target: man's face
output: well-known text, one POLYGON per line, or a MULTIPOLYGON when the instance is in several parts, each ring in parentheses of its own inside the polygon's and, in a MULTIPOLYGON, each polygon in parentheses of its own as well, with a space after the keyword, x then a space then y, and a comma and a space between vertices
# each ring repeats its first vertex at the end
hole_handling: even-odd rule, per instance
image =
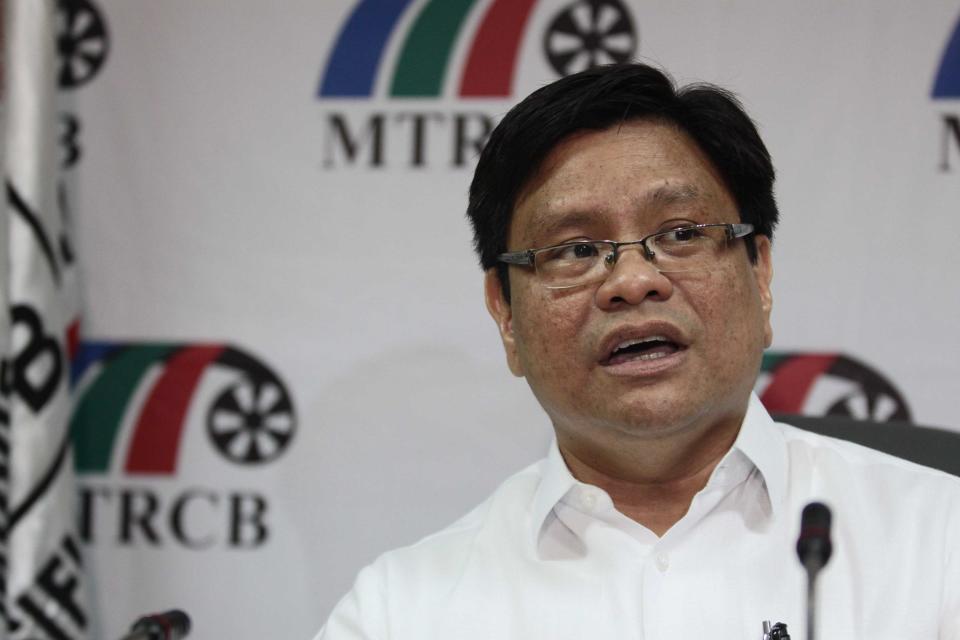
MULTIPOLYGON (((604 282, 563 290, 545 289, 531 269, 510 267, 511 303, 507 305, 492 269, 486 274, 487 305, 499 326, 511 371, 524 377, 553 422, 559 438, 599 443, 627 437, 663 437, 687 429, 705 430, 722 421, 741 419, 758 370, 763 348, 770 345, 771 270, 768 238, 757 236, 757 264, 750 263, 743 240, 732 241, 720 254, 712 269, 694 273, 661 274, 656 271, 636 246, 625 248, 604 282), (616 346, 650 338, 657 340, 618 352, 616 346)), ((657 231, 687 223, 728 223, 741 221, 734 200, 708 159, 685 133, 668 123, 636 120, 604 130, 575 133, 555 147, 517 200, 508 238, 508 250, 535 248, 581 239, 630 241, 657 231)))

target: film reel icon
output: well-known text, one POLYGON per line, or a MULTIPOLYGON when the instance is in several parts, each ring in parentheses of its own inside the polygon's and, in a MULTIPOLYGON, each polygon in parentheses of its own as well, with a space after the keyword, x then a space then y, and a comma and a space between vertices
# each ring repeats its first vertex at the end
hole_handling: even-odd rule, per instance
POLYGON ((58 75, 59 86, 64 89, 72 89, 80 86, 93 79, 105 63, 109 50, 109 40, 105 20, 95 6, 87 0, 58 0, 58 22, 57 47, 60 64, 58 75))
POLYGON ((220 359, 220 363, 238 369, 241 374, 240 379, 220 391, 208 409, 206 423, 207 433, 214 447, 229 461, 243 465, 256 465, 272 461, 281 455, 290 443, 295 433, 296 423, 293 406, 289 394, 279 379, 262 365, 235 350, 230 350, 220 359))
POLYGON ((564 76, 603 64, 625 62, 632 59, 637 49, 639 39, 632 19, 626 6, 618 0, 579 0, 563 8, 551 21, 544 35, 543 48, 549 64, 559 75, 564 76))

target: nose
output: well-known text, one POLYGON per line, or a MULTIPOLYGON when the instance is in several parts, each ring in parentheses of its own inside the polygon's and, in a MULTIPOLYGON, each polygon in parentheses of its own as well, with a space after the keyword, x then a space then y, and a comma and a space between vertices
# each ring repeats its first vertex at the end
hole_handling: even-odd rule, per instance
POLYGON ((617 260, 606 278, 597 289, 596 296, 597 305, 602 309, 611 310, 622 305, 636 305, 648 299, 664 300, 672 296, 673 282, 666 276, 657 270, 653 264, 645 258, 643 248, 637 244, 620 248, 617 260))

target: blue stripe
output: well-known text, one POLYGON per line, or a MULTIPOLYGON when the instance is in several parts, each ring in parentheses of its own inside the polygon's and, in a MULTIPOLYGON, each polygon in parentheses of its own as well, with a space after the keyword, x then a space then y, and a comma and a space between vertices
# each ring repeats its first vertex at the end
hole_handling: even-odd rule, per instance
POLYGON ((341 30, 321 81, 318 97, 369 97, 372 93, 378 67, 390 35, 403 12, 413 0, 361 0, 341 30))
POLYGON ((82 342, 71 365, 71 373, 70 378, 71 388, 80 379, 85 371, 94 363, 104 359, 119 348, 119 344, 102 342, 82 342))
POLYGON ((934 98, 960 98, 960 22, 959 20, 944 53, 934 86, 932 94, 934 98))

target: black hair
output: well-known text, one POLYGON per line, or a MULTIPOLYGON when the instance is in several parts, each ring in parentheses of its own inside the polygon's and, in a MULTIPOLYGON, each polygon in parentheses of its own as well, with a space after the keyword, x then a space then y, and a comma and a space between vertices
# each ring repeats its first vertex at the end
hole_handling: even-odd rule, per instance
MULTIPOLYGON (((516 200, 551 150, 569 135, 581 130, 601 130, 629 120, 646 119, 672 122, 692 138, 721 175, 739 210, 741 222, 754 224, 755 233, 772 238, 779 215, 773 192, 775 173, 770 156, 752 121, 732 92, 710 84, 694 84, 677 89, 669 77, 656 68, 638 62, 600 66, 562 78, 537 90, 511 109, 493 131, 480 156, 470 188, 467 212, 474 230, 474 244, 484 270, 496 267, 507 301, 510 301, 507 265, 497 262, 497 256, 507 250, 506 244, 516 200)), ((751 235, 746 244, 750 260, 756 261, 756 246, 751 235)))

